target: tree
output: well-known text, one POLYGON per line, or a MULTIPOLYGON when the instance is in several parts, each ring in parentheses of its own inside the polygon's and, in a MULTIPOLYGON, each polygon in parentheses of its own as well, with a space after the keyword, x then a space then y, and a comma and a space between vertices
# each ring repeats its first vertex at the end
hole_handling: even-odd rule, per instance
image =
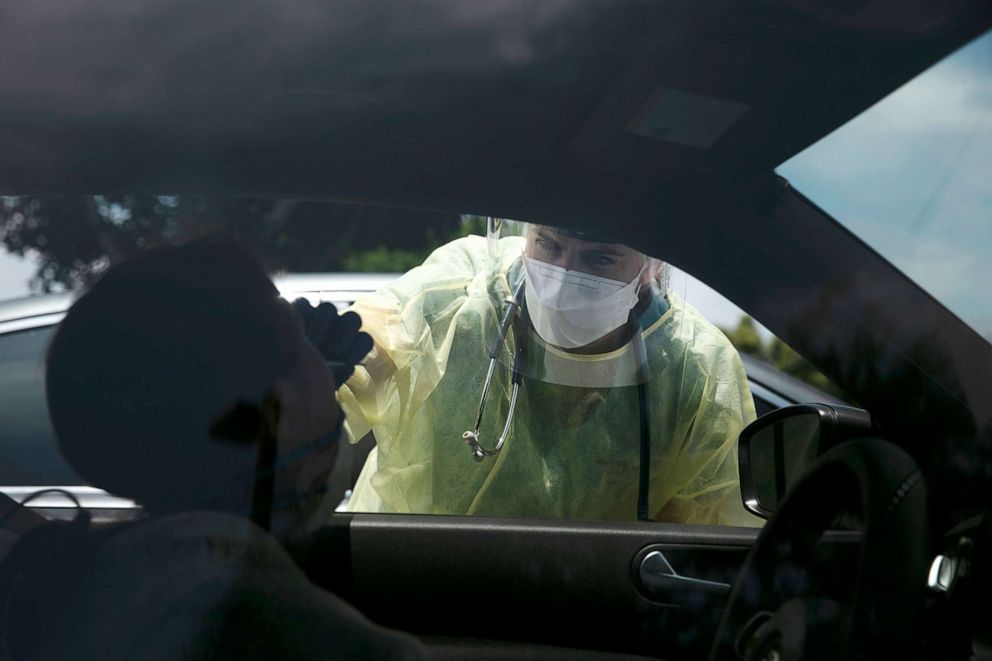
POLYGON ((731 332, 725 332, 739 351, 763 360, 767 360, 766 352, 754 321, 750 316, 742 316, 735 330, 731 332))
POLYGON ((189 196, 9 196, 0 200, 0 240, 9 252, 22 256, 31 252, 38 256, 39 268, 30 286, 37 291, 71 289, 87 283, 109 265, 146 248, 188 240, 207 233, 222 231, 238 235, 257 248, 273 271, 311 272, 356 271, 403 271, 421 262, 435 247, 480 225, 479 219, 423 211, 310 202, 298 200, 230 199, 189 196))
POLYGON ((738 351, 770 364, 783 372, 847 401, 851 401, 850 397, 798 353, 777 337, 771 336, 767 343, 763 342, 752 317, 745 315, 740 318, 736 329, 723 331, 738 351))

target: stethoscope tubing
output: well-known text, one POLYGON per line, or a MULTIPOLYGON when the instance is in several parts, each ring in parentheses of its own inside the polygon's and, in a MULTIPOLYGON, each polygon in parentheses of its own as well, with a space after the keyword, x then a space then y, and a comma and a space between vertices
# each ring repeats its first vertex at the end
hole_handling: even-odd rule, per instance
POLYGON ((526 323, 526 310, 523 300, 525 279, 521 278, 520 282, 512 294, 504 298, 507 306, 500 323, 498 334, 489 353, 490 360, 480 400, 478 413, 473 431, 465 431, 462 438, 470 448, 476 461, 482 461, 487 457, 496 455, 501 451, 509 435, 521 383, 525 360, 523 343, 519 341, 515 355, 511 382, 512 386, 510 403, 505 424, 495 446, 491 449, 485 448, 481 443, 479 436, 486 405, 496 365, 512 323, 516 320, 520 323, 526 323))

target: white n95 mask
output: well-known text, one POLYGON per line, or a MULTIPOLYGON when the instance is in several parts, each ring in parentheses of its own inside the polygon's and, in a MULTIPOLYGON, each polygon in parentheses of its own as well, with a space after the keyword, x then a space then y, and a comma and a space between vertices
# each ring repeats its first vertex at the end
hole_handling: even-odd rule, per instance
POLYGON ((627 322, 630 311, 638 302, 639 281, 646 265, 631 282, 627 283, 567 269, 525 257, 523 261, 526 281, 525 298, 531 322, 538 335, 547 343, 567 349, 585 346, 615 330, 627 322))

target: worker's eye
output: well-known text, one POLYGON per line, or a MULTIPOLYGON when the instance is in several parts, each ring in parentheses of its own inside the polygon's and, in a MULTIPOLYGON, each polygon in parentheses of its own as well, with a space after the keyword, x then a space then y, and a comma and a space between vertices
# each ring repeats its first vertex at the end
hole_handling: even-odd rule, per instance
POLYGON ((538 248, 545 252, 552 253, 558 251, 558 245, 553 241, 549 240, 545 238, 538 237, 535 241, 538 248))
POLYGON ((601 269, 611 267, 616 264, 616 259, 606 255, 598 254, 586 255, 586 262, 589 266, 601 269))

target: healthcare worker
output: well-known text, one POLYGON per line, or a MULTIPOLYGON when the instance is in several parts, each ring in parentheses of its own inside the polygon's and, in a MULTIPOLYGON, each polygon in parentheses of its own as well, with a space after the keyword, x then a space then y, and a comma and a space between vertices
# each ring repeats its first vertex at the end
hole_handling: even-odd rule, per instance
POLYGON ((639 502, 655 520, 704 524, 757 525, 740 503, 736 443, 740 430, 756 416, 742 363, 726 337, 667 287, 668 266, 631 248, 587 234, 526 223, 490 219, 488 237, 469 236, 440 247, 420 266, 353 306, 374 341, 373 350, 338 394, 352 443, 372 433, 376 444, 356 481, 350 511, 633 520, 639 502), (650 450, 647 485, 640 475, 642 431, 650 450), (481 418, 478 405, 488 379, 492 381, 484 396, 481 418), (505 335, 501 335, 501 320, 509 317, 505 335))

